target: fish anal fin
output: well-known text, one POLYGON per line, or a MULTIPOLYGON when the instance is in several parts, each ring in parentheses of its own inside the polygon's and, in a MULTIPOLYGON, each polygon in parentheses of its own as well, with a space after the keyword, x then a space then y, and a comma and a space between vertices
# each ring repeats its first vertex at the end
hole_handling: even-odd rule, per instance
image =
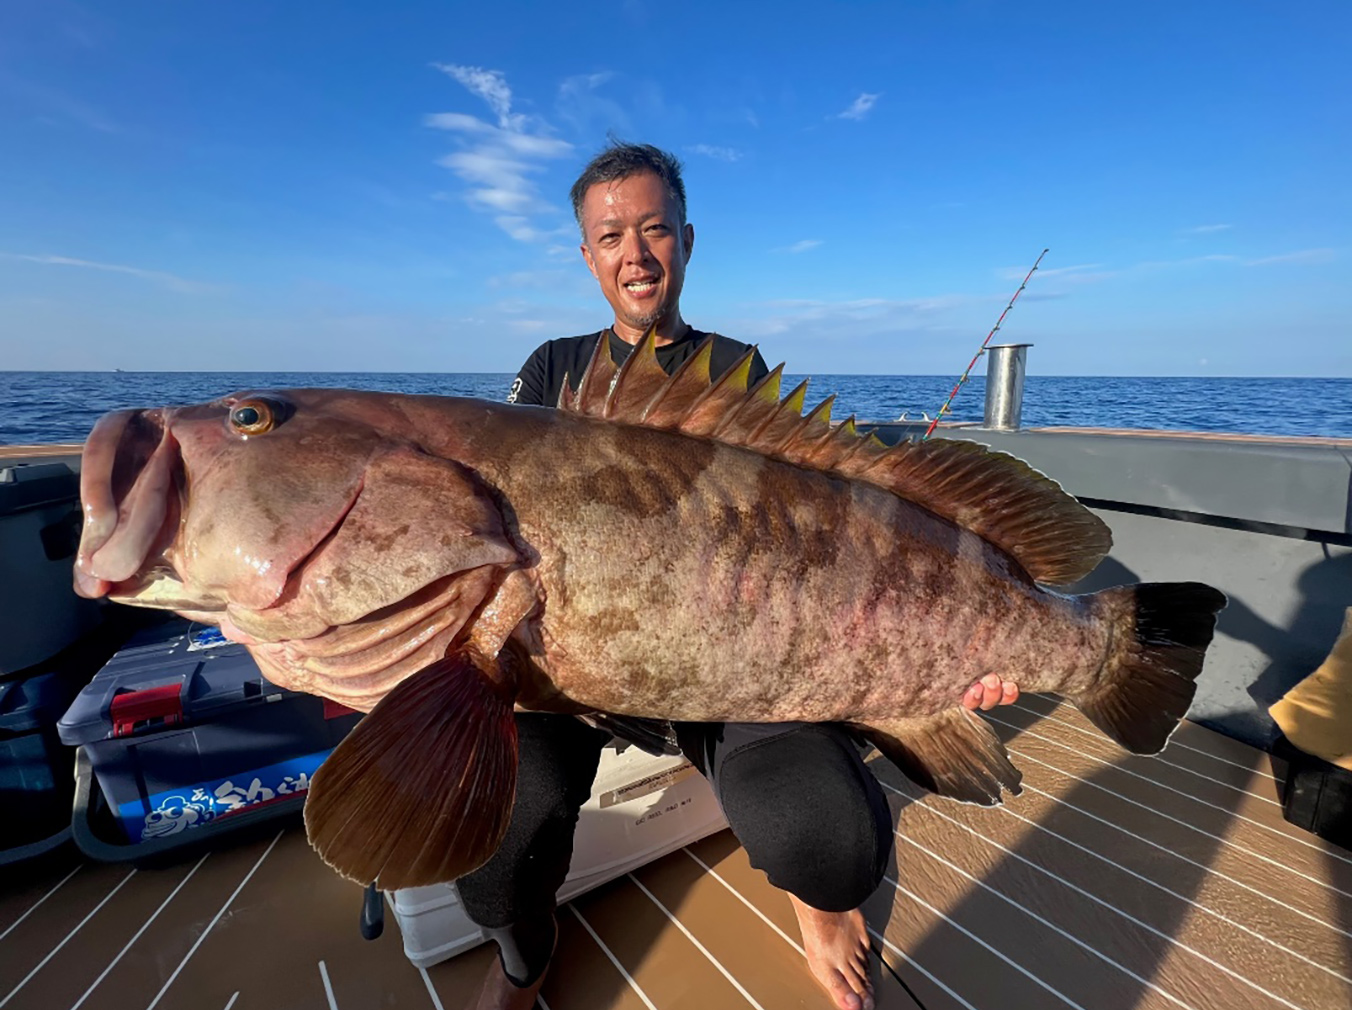
POLYGON ((915 783, 942 796, 984 806, 1000 804, 1002 788, 1016 795, 1020 792, 1021 773, 1013 766, 1003 745, 989 724, 973 713, 961 708, 951 708, 932 716, 902 719, 856 725, 882 754, 915 783))
POLYGON ((515 796, 517 752, 511 688, 495 662, 469 652, 455 653, 400 682, 340 743, 314 774, 304 810, 308 839, 324 861, 344 877, 388 891, 454 880, 483 864, 495 852, 507 830, 515 796))

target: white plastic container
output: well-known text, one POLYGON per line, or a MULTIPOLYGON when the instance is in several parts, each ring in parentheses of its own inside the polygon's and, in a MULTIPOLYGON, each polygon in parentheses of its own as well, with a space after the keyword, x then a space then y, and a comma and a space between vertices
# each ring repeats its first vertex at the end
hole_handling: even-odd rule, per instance
MULTIPOLYGON (((654 757, 632 746, 621 754, 607 746, 602 755, 591 798, 580 811, 570 872, 557 895, 561 903, 679 848, 725 828, 728 824, 707 781, 683 756, 654 757)), ((448 959, 485 941, 482 931, 466 917, 452 884, 397 890, 387 896, 403 936, 406 957, 420 968, 448 959)))

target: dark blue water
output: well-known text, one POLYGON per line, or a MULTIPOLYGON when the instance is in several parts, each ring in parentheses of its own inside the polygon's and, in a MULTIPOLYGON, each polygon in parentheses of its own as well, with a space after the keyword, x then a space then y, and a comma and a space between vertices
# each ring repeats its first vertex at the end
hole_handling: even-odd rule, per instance
MULTIPOLYGON (((1352 379, 1242 378, 1114 378, 1028 376, 1022 418, 1026 426, 1059 425, 1234 432, 1275 435, 1352 437, 1352 379)), ((319 386, 503 399, 512 376, 477 373, 419 374, 379 373, 0 372, 0 445, 82 441, 97 417, 110 409, 204 402, 235 390, 319 386)), ((809 405, 832 392, 838 393, 834 415, 837 419, 853 414, 863 420, 895 420, 905 411, 913 418, 936 412, 953 386, 953 376, 890 376, 822 375, 811 377, 809 405)), ((984 399, 984 376, 975 376, 958 394, 951 417, 956 420, 980 420, 984 399)), ((785 392, 802 377, 788 376, 785 392)))

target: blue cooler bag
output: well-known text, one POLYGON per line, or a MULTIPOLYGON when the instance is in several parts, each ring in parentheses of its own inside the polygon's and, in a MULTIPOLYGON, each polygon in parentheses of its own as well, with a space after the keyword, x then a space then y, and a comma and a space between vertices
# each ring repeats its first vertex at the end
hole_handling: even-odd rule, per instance
POLYGON ((176 620, 141 632, 119 651, 81 692, 57 726, 61 741, 80 748, 74 830, 77 844, 95 859, 127 858, 208 839, 242 823, 274 818, 301 809, 313 772, 360 718, 360 714, 321 698, 280 688, 266 679, 243 646, 226 641, 215 628, 176 620), (103 830, 89 830, 95 802, 88 778, 92 771, 107 807, 103 830))

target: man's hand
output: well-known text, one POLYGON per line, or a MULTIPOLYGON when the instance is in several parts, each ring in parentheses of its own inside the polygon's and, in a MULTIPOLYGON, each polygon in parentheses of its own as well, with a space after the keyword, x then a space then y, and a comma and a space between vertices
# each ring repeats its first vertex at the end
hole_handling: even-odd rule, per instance
POLYGON ((1011 704, 1019 698, 1019 690, 1017 684, 1002 679, 992 672, 970 687, 963 697, 962 703, 965 708, 972 710, 980 709, 986 711, 1001 705, 1011 704))

